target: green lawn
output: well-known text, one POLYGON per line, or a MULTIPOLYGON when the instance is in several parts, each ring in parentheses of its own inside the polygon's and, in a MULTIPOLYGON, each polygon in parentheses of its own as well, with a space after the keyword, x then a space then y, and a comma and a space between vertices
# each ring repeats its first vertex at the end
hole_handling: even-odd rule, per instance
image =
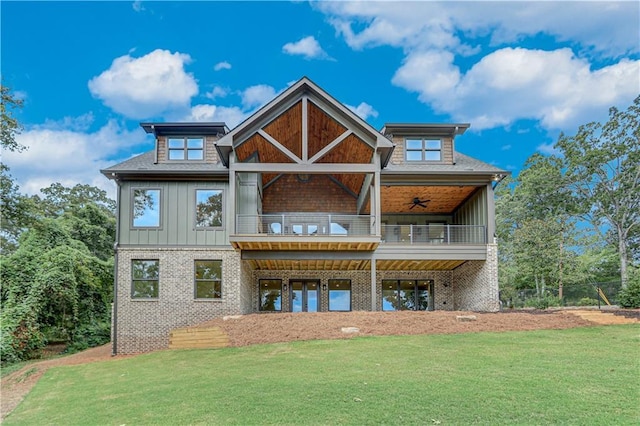
POLYGON ((608 425, 640 424, 640 329, 635 326, 606 326, 550 331, 357 338, 349 340, 300 342, 216 350, 163 351, 133 358, 49 370, 25 400, 6 420, 6 425, 53 424, 68 425, 225 424, 249 425, 260 424, 491 424, 553 424, 608 425))

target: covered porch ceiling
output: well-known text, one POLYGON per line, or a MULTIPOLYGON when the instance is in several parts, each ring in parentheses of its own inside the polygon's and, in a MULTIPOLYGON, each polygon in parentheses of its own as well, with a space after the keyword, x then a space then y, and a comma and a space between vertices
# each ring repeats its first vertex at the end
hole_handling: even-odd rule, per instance
MULTIPOLYGON (((474 185, 385 185, 383 184, 380 189, 381 199, 381 210, 382 214, 451 214, 479 189, 474 185), (414 199, 420 200, 419 204, 414 204, 414 199)), ((370 209, 369 202, 364 205, 364 213, 369 213, 370 209)))
MULTIPOLYGON (((249 259, 248 261, 253 269, 258 270, 283 270, 306 271, 324 271, 328 270, 337 271, 347 271, 370 270, 372 260, 368 259, 255 259, 249 259)), ((376 270, 381 271, 444 271, 453 270, 467 261, 465 260, 376 260, 376 270)))

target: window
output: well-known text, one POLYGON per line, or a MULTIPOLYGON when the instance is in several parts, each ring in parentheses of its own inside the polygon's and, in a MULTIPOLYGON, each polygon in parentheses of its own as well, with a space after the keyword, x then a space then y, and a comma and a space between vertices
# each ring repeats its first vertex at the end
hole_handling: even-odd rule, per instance
POLYGON ((433 310, 433 280, 382 280, 382 309, 385 311, 408 310, 433 310))
POLYGON ((204 228, 209 227, 222 227, 222 190, 208 190, 196 190, 196 227, 204 228))
POLYGON ((132 213, 134 227, 160 227, 160 189, 134 189, 133 192, 133 203, 132 201, 133 215, 132 213))
POLYGON ((159 260, 132 260, 132 298, 149 299, 158 298, 159 280, 159 260))
POLYGON ((331 279, 328 281, 329 311, 351 311, 351 281, 343 279, 331 279))
POLYGON ((405 139, 405 153, 407 161, 441 161, 441 155, 442 143, 441 139, 415 138, 417 139, 405 139))
POLYGON ((259 307, 260 311, 281 311, 282 293, 282 280, 278 279, 261 279, 259 283, 259 295, 260 299, 259 301, 260 305, 259 307))
POLYGON ((195 299, 221 299, 222 260, 220 260, 195 260, 195 299))
POLYGON ((204 138, 200 137, 173 137, 168 139, 168 160, 204 160, 204 138))

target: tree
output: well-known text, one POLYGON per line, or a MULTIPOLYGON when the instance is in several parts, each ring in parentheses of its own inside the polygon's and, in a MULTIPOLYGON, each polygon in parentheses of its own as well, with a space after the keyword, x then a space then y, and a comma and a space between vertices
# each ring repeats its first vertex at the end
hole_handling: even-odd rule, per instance
POLYGON ((534 154, 526 162, 518 177, 509 179, 496 191, 497 199, 496 206, 497 230, 500 246, 500 268, 499 277, 502 289, 514 285, 520 288, 536 287, 538 297, 544 296, 547 285, 557 286, 561 297, 567 268, 573 264, 575 254, 571 249, 577 237, 575 225, 572 215, 573 209, 571 194, 565 188, 560 162, 555 158, 534 154))
POLYGON ((620 275, 623 289, 627 286, 629 261, 635 257, 629 250, 634 247, 633 238, 637 238, 640 221, 640 95, 626 111, 621 111, 614 107, 609 110, 609 119, 604 125, 594 122, 580 126, 575 136, 560 135, 556 146, 561 152, 567 186, 572 192, 580 217, 588 221, 604 240, 609 229, 614 233, 620 261, 620 275))
POLYGON ((46 219, 36 224, 22 235, 19 248, 12 254, 3 258, 3 267, 1 271, 2 286, 2 362, 32 358, 46 342, 46 338, 61 338, 72 344, 82 342, 88 338, 86 331, 87 325, 102 324, 102 343, 108 341, 109 333, 110 304, 112 297, 113 260, 100 260, 91 253, 84 243, 73 238, 66 223, 67 217, 46 219))
POLYGON ((23 105, 23 101, 11 94, 11 89, 3 84, 0 87, 1 96, 0 111, 0 148, 12 151, 22 151, 27 148, 15 141, 15 136, 20 133, 22 127, 15 117, 13 116, 14 110, 21 108, 23 105))
POLYGON ((1 208, 0 233, 0 254, 7 254, 13 252, 17 248, 18 238, 22 232, 33 224, 39 214, 33 199, 20 193, 19 187, 14 181, 9 173, 9 168, 0 163, 0 204, 1 208))

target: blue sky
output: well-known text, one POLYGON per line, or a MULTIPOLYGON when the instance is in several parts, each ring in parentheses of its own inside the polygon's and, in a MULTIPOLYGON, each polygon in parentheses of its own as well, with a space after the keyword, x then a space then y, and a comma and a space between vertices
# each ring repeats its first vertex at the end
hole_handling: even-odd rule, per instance
POLYGON ((573 133, 581 123, 606 120, 609 107, 626 108, 640 92, 640 3, 636 1, 612 2, 523 2, 130 2, 1 2, 1 71, 3 80, 25 104, 16 116, 26 127, 17 140, 30 148, 22 153, 3 152, 3 162, 9 165, 23 192, 34 193, 54 182, 92 184, 115 194, 114 184, 100 175, 98 170, 153 148, 153 140, 137 125, 141 121, 224 121, 232 128, 293 82, 305 75, 379 129, 387 122, 469 122, 472 128, 456 140, 457 150, 515 173, 533 152, 549 153, 560 132, 573 133))

